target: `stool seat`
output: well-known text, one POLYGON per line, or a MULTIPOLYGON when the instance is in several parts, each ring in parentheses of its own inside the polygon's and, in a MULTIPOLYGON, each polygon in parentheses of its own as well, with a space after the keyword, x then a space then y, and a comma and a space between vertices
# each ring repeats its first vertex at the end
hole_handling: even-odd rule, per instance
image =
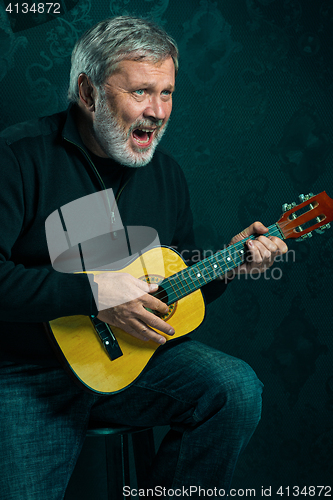
MULTIPOLYGON (((89 466, 87 462, 79 459, 75 471, 75 478, 65 497, 66 500, 77 500, 77 494, 73 485, 83 482, 88 480, 90 490, 95 486, 100 489, 100 477, 104 483, 103 490, 107 492, 104 500, 119 500, 131 498, 124 494, 124 486, 142 488, 146 488, 150 470, 155 454, 154 436, 152 427, 141 427, 112 424, 106 422, 90 421, 86 434, 87 440, 102 440, 102 441, 86 443, 85 449, 97 450, 93 454, 100 449, 102 454, 98 453, 98 463, 101 459, 102 466, 94 467, 89 466), (135 465, 130 470, 130 462, 135 465), (71 495, 73 491, 75 496, 71 495)), ((91 500, 91 493, 84 491, 79 500, 91 500)))

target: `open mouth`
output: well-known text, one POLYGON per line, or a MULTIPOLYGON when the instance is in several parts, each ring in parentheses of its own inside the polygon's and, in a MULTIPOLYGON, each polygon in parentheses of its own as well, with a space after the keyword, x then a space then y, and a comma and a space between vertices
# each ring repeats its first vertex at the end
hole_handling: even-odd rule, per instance
POLYGON ((150 146, 153 140, 155 130, 147 129, 134 129, 132 133, 132 137, 135 143, 138 147, 145 148, 150 146))

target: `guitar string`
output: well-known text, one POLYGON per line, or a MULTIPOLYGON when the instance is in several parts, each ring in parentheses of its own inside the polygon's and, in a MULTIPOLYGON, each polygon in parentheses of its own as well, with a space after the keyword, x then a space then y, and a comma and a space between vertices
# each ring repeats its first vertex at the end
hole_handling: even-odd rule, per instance
MULTIPOLYGON (((201 261, 178 272, 171 276, 164 278, 160 284, 163 284, 164 280, 166 285, 162 285, 162 290, 164 290, 168 296, 173 293, 177 300, 193 292, 205 284, 206 279, 212 281, 215 277, 220 276, 233 269, 244 261, 239 257, 239 262, 229 266, 225 260, 223 255, 227 252, 230 254, 230 250, 232 247, 239 256, 239 250, 244 248, 244 245, 247 240, 256 238, 252 235, 244 239, 224 249, 201 261), (180 298, 171 283, 171 280, 178 288, 177 280, 180 282, 185 282, 190 291, 182 295, 182 292, 180 298), (223 267, 222 261, 218 258, 222 257, 225 265, 225 269, 222 268, 222 272, 217 272, 216 268, 209 270, 205 273, 199 266, 203 266, 207 269, 203 262, 209 263, 210 265, 218 264, 221 270, 220 262, 223 267), (191 284, 188 283, 188 277, 194 285, 193 289, 191 288, 191 284), (194 276, 195 273, 201 276, 194 276)), ((264 236, 281 236, 281 232, 276 223, 268 228, 269 230, 264 236)))
MULTIPOLYGON (((163 284, 162 289, 168 296, 173 293, 176 299, 168 302, 169 303, 174 302, 202 287, 206 282, 206 278, 211 281, 217 277, 222 275, 235 268, 243 262, 242 258, 239 258, 239 262, 233 261, 233 265, 228 265, 224 257, 227 251, 228 252, 232 261, 233 259, 229 249, 233 248, 235 253, 239 255, 239 251, 249 239, 255 239, 256 235, 252 235, 222 250, 221 250, 197 263, 187 267, 176 273, 170 276, 163 278, 159 285, 163 284), (221 271, 216 271, 216 267, 210 270, 206 268, 205 263, 213 264, 213 266, 218 265, 221 271), (172 285, 172 281, 180 291, 180 298, 172 285), (221 268, 220 262, 223 266, 220 256, 224 260, 225 269, 221 268), (197 273, 193 281, 191 274, 193 271, 197 273), (185 295, 180 289, 178 285, 182 286, 185 291, 185 295), (188 279, 191 280, 194 286, 192 290, 191 284, 188 283, 188 279), (188 293, 183 283, 185 283, 189 290, 188 293), (204 271, 200 266, 204 266, 204 271)), ((268 227, 268 232, 263 235, 266 236, 276 236, 285 239, 284 235, 281 230, 278 223, 276 223, 268 227)))
MULTIPOLYGON (((251 236, 240 241, 226 248, 222 251, 219 251, 195 265, 190 266, 169 277, 163 279, 161 283, 162 285, 164 280, 167 283, 161 287, 169 295, 170 288, 176 297, 172 300, 168 300, 168 304, 172 303, 191 293, 204 285, 207 277, 211 282, 216 276, 220 276, 233 269, 243 262, 242 259, 232 265, 229 266, 225 260, 224 256, 228 250, 231 259, 230 248, 234 247, 235 252, 239 254, 238 250, 240 247, 244 247, 244 244, 247 240, 256 238, 252 234, 251 236), (177 286, 176 279, 185 281, 190 291, 179 297, 178 296, 171 284, 171 279, 177 286), (207 270, 204 262, 214 263, 219 265, 221 272, 217 272, 213 269, 205 274, 205 272, 199 267, 202 266, 207 270), (195 277, 196 283, 194 283, 189 273, 194 270, 200 274, 195 277), (186 273, 194 284, 194 288, 192 290, 187 280, 186 273), (222 257, 226 267, 221 269, 221 267, 218 258, 222 257), (170 285, 167 284, 169 281, 170 285)), ((289 236, 285 236, 286 231, 286 227, 284 227, 284 235, 278 223, 276 223, 268 227, 269 231, 263 235, 266 236, 276 236, 285 239, 289 236)), ((308 233, 311 228, 308 228, 307 231, 308 233)))
MULTIPOLYGON (((222 251, 217 252, 213 255, 195 264, 184 269, 173 275, 168 277, 163 280, 170 282, 170 278, 175 281, 179 278, 186 282, 191 294, 191 292, 198 288, 197 284, 202 282, 197 278, 207 278, 212 279, 216 276, 222 275, 228 271, 236 267, 243 262, 242 259, 234 265, 228 265, 222 254, 228 252, 230 255, 230 249, 233 247, 235 251, 239 254, 238 250, 244 247, 244 243, 249 239, 253 239, 255 236, 251 236, 240 241, 222 251), (204 265, 203 262, 207 262, 211 265, 212 263, 219 265, 221 272, 216 272, 216 268, 210 270, 205 273, 200 268, 200 266, 204 265), (193 277, 196 281, 194 290, 187 282, 187 278, 184 275, 188 274, 193 283, 193 280, 189 272, 193 273, 193 272, 197 273, 199 270, 200 276, 193 277), (221 256, 225 265, 225 269, 221 268, 220 261, 222 265, 221 256)), ((271 231, 265 234, 272 236, 280 233, 278 229, 273 227, 273 232, 271 231)), ((172 288, 173 293, 174 291, 173 287, 166 284, 163 288, 167 293, 172 288)))

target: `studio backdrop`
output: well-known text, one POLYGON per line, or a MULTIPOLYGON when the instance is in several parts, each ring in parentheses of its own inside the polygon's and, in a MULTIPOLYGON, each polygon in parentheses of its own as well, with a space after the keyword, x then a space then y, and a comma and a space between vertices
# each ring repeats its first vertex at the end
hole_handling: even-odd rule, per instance
MULTIPOLYGON (((298 194, 318 193, 324 190, 333 198, 332 144, 333 80, 333 1, 324 0, 62 0, 47 11, 46 4, 23 13, 21 4, 0 0, 0 53, 1 107, 0 130, 19 122, 64 110, 67 105, 67 90, 71 51, 76 41, 85 30, 100 20, 117 15, 132 14, 152 18, 166 29, 177 41, 181 53, 172 117, 163 144, 181 164, 190 188, 198 244, 208 253, 228 243, 231 237, 257 219, 268 225, 280 219, 282 203, 298 202, 298 194)), ((194 333, 194 338, 248 361, 264 384, 263 413, 258 429, 240 460, 235 475, 234 488, 255 488, 259 497, 262 488, 272 487, 272 498, 283 498, 277 492, 287 494, 288 488, 331 484, 333 475, 333 406, 332 267, 333 229, 299 242, 290 242, 288 254, 261 278, 235 279, 223 296, 208 307, 204 334, 194 333)))

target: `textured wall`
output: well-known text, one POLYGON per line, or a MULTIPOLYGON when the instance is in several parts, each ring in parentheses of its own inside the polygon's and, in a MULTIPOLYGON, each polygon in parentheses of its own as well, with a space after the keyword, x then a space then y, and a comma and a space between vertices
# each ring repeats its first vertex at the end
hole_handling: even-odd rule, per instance
MULTIPOLYGON (((243 228, 258 219, 270 225, 279 218, 282 203, 296 201, 299 193, 327 191, 333 198, 332 174, 333 4, 332 0, 155 0, 71 0, 61 1, 61 15, 6 14, 4 8, 9 2, 0 0, 0 78, 2 85, 1 129, 16 122, 65 109, 70 54, 75 41, 85 29, 103 18, 125 13, 146 15, 156 19, 177 39, 181 52, 181 67, 177 82, 172 120, 164 142, 181 164, 189 182, 199 242, 207 249, 220 246, 243 228)), ((201 340, 248 361, 265 384, 263 418, 255 435, 239 463, 234 482, 236 488, 256 487, 258 497, 262 486, 281 486, 331 484, 333 472, 333 385, 331 252, 333 233, 329 231, 304 242, 289 245, 296 252, 280 265, 282 278, 236 281, 230 287, 228 293, 209 308, 205 335, 201 340)))

